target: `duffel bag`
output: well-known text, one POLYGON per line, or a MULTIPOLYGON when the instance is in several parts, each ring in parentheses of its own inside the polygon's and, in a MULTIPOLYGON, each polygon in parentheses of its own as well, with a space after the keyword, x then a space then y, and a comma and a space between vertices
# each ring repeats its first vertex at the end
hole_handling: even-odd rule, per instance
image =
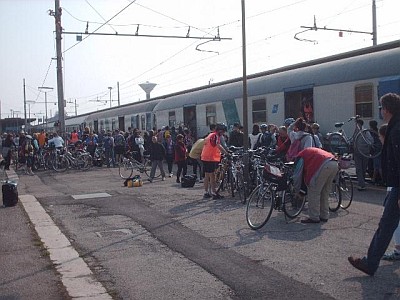
POLYGON ((196 181, 197 177, 196 175, 186 175, 181 178, 181 187, 187 188, 192 187, 194 186, 196 181))

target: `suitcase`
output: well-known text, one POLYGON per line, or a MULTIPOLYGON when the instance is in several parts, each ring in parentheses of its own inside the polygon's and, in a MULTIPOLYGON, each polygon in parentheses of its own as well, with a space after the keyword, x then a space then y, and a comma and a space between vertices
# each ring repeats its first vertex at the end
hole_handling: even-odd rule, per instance
POLYGON ((194 186, 196 181, 197 177, 196 175, 186 175, 181 178, 181 187, 187 188, 192 187, 194 186))
POLYGON ((15 206, 18 202, 18 197, 17 184, 13 182, 7 181, 2 185, 3 203, 3 205, 6 207, 10 207, 15 206))

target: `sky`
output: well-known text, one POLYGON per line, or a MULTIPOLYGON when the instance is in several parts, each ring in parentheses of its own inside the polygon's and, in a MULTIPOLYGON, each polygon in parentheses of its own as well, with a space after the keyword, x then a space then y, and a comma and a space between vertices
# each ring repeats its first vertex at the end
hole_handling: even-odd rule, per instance
MULTIPOLYGON (((117 106, 117 83, 119 83, 120 105, 145 100, 145 93, 138 85, 147 81, 157 84, 151 94, 152 98, 242 76, 243 72, 242 55, 242 0, 59 0, 63 10, 61 22, 63 28, 62 43, 64 97, 67 103, 65 110, 69 116, 96 111, 110 107, 110 91, 112 107, 117 106), (230 39, 217 41, 186 38, 190 37, 218 37, 230 39), (176 36, 185 38, 144 37, 139 35, 176 36), (89 33, 103 33, 112 35, 84 35, 87 25, 89 33), (77 35, 67 32, 82 32, 82 42, 77 41, 77 35), (121 36, 121 34, 131 34, 134 36, 121 36)), ((365 47, 372 46, 372 34, 351 33, 323 30, 310 30, 305 32, 301 26, 313 26, 315 15, 317 27, 368 32, 372 32, 372 0, 283 0, 277 1, 245 0, 246 23, 246 63, 247 74, 251 74, 365 47), (295 34, 300 40, 294 39, 295 34)), ((37 88, 45 86, 55 88, 47 91, 47 113, 49 118, 57 113, 55 20, 47 11, 55 9, 55 0, 0 0, 0 86, 1 118, 24 117, 24 82, 28 117, 39 118, 45 115, 45 94, 37 88)), ((376 0, 377 12, 377 37, 378 44, 400 39, 400 0, 376 0)))

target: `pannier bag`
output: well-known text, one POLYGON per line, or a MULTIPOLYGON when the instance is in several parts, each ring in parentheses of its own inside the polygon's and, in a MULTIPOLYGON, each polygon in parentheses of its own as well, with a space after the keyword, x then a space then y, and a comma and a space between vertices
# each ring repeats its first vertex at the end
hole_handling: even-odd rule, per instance
POLYGON ((274 183, 277 185, 277 191, 282 191, 286 189, 287 187, 287 178, 286 174, 282 173, 280 169, 278 167, 268 164, 267 163, 264 167, 263 172, 263 176, 266 181, 274 183))
POLYGON ((6 181, 2 186, 3 201, 3 205, 6 207, 10 207, 15 206, 18 202, 18 198, 17 183, 10 181, 6 181))
POLYGON ((181 178, 181 187, 186 188, 193 187, 195 184, 197 177, 196 175, 186 175, 181 178))

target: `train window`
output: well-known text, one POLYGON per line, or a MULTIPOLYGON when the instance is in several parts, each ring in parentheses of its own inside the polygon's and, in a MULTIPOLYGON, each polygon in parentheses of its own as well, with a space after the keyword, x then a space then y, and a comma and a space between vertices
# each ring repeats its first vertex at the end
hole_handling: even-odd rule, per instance
POLYGON ((146 126, 145 128, 146 123, 145 120, 145 115, 142 115, 141 118, 141 128, 139 129, 144 130, 145 130, 146 126))
POLYGON ((104 124, 104 120, 100 120, 100 130, 101 130, 105 129, 104 124))
POLYGON ((267 120, 266 99, 258 99, 252 101, 252 111, 253 123, 262 123, 267 121, 267 120))
POLYGON ((111 123, 112 129, 112 130, 116 129, 116 120, 114 119, 112 119, 112 125, 111 123))
POLYGON ((175 111, 169 111, 168 113, 169 127, 174 127, 176 124, 176 118, 175 111))
POLYGON ((216 116, 216 105, 207 105, 206 108, 206 125, 208 126, 212 124, 216 124, 217 123, 216 116))
POLYGON ((360 115, 363 118, 372 118, 373 116, 373 85, 371 84, 363 84, 365 85, 360 85, 355 87, 355 105, 356 115, 360 115))
POLYGON ((105 119, 105 128, 106 130, 110 130, 109 120, 107 119, 105 119))

